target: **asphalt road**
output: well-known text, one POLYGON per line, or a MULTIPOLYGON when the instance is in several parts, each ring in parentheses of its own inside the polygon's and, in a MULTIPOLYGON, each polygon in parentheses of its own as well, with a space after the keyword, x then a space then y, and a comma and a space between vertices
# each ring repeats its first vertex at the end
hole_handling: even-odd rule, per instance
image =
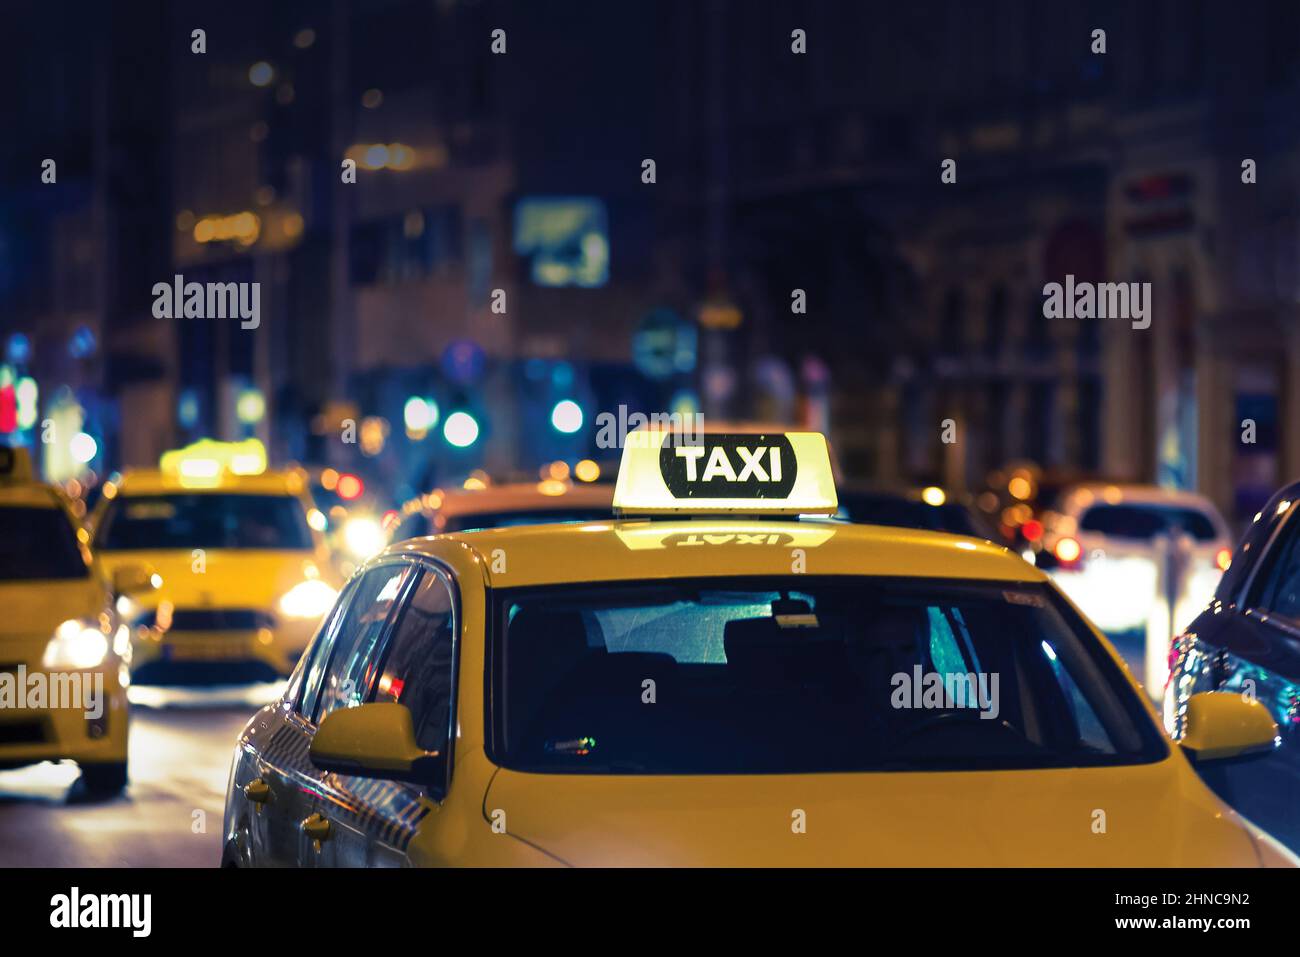
POLYGON ((88 798, 80 785, 78 768, 73 763, 45 764, 0 772, 0 867, 45 866, 130 867, 207 867, 219 864, 221 820, 232 750, 238 732, 270 691, 261 688, 228 693, 155 695, 154 707, 133 703, 130 751, 130 784, 123 794, 106 800, 88 798))

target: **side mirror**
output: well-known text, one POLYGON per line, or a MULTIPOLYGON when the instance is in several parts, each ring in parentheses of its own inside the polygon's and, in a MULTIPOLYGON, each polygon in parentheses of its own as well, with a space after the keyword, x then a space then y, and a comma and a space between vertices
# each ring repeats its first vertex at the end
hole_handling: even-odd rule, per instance
POLYGON ((308 752, 312 763, 321 770, 356 776, 404 781, 430 786, 439 782, 443 764, 440 753, 421 750, 416 741, 411 713, 405 705, 389 702, 375 702, 352 708, 340 708, 327 715, 315 733, 308 752))
POLYGON ((113 571, 111 585, 115 595, 134 595, 153 590, 155 586, 153 580, 153 572, 146 566, 139 564, 132 563, 120 566, 113 571))
POLYGON ((1280 740, 1278 727, 1266 707, 1258 701, 1234 692, 1201 692, 1188 697, 1184 722, 1185 732, 1180 742, 1182 748, 1195 762, 1203 762, 1262 755, 1274 750, 1280 740))

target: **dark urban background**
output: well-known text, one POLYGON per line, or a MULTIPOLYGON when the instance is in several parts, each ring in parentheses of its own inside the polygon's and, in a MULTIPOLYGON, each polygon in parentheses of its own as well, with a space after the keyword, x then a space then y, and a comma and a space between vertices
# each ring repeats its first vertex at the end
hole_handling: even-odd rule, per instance
POLYGON ((0 441, 37 448, 47 479, 90 483, 200 437, 263 439, 273 460, 353 469, 392 501, 482 468, 496 474, 596 453, 594 416, 609 411, 701 410, 707 417, 798 423, 827 430, 847 475, 882 483, 981 488, 1011 464, 1202 490, 1238 525, 1300 467, 1300 434, 1279 425, 1300 412, 1300 322, 1300 4, 1287 0, 1214 5, 1198 0, 1046 4, 1029 1, 858 3, 397 0, 143 3, 6 3, 0 35, 5 128, 0 153, 0 441), (1153 283, 1153 323, 1043 319, 1043 284, 1064 278, 1153 283), (188 281, 260 282, 261 323, 154 318, 152 286, 180 274, 188 281), (356 184, 341 183, 342 159, 357 160, 356 184), (46 420, 72 443, 39 441, 46 420), (791 30, 806 30, 807 54, 792 53, 791 30), (939 442, 942 420, 955 420, 958 442, 939 442), (940 182, 944 159, 957 160, 957 182, 940 182), (1245 158, 1257 162, 1258 183, 1242 184, 1245 158), (793 290, 806 292, 807 314, 791 313, 793 290), (1107 30, 1106 54, 1090 50, 1096 28, 1107 30), (1244 418, 1258 424, 1255 443, 1240 441, 1244 418), (43 160, 56 161, 57 182, 42 182, 43 160), (193 30, 206 31, 206 53, 192 52, 193 30), (491 52, 495 29, 505 30, 506 53, 491 52), (349 419, 360 429, 355 445, 340 438, 349 419))

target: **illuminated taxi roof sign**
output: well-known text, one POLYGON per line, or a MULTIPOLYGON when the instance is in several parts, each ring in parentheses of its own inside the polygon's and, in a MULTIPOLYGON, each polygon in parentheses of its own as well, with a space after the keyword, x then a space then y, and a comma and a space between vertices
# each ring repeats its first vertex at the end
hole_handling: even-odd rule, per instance
POLYGON ((718 433, 685 433, 661 430, 640 430, 627 435, 613 500, 614 511, 626 515, 741 513, 781 515, 834 514, 838 506, 826 440, 817 432, 718 433))
POLYGON ((165 452, 160 459, 160 469, 164 475, 178 480, 182 486, 200 488, 219 486, 226 475, 239 476, 258 475, 266 470, 267 460, 264 446, 257 438, 252 438, 237 442, 223 442, 210 439, 202 439, 183 448, 165 452))

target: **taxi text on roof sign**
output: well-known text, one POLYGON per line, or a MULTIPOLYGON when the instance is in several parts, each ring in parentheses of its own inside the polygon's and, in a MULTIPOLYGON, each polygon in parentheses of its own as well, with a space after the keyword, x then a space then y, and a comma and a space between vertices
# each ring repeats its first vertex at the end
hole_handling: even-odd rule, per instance
POLYGON ((682 442, 676 433, 663 430, 637 431, 627 436, 612 505, 620 514, 705 514, 728 513, 789 515, 802 514, 833 514, 837 509, 837 499, 825 437, 817 432, 759 433, 749 434, 713 433, 682 442))

